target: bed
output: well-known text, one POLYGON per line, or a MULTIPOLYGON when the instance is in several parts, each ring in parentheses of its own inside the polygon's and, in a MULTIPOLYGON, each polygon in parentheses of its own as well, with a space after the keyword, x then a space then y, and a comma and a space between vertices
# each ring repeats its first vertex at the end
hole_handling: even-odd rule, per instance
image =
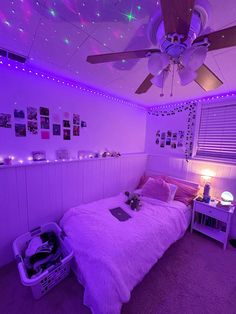
POLYGON ((175 200, 168 203, 159 200, 146 197, 142 197, 142 206, 141 210, 136 212, 131 210, 129 206, 125 204, 126 196, 122 193, 119 195, 69 209, 62 218, 60 224, 69 239, 74 250, 75 257, 73 269, 78 279, 84 285, 84 304, 88 306, 94 314, 118 314, 121 310, 122 304, 129 301, 131 291, 143 278, 168 248, 172 244, 183 236, 190 223, 191 212, 191 208, 180 202, 175 200), (116 207, 120 207, 132 217, 123 223, 113 216, 109 210, 116 207))

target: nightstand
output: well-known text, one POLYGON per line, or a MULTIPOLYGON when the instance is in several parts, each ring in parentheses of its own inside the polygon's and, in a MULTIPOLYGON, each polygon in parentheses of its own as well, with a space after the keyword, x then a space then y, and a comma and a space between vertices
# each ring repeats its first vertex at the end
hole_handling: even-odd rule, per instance
POLYGON ((194 200, 193 210, 192 214, 191 231, 195 230, 204 234, 222 243, 225 250, 227 245, 228 240, 228 236, 230 231, 231 221, 232 216, 234 212, 234 206, 226 209, 225 208, 217 207, 217 201, 206 203, 194 200))

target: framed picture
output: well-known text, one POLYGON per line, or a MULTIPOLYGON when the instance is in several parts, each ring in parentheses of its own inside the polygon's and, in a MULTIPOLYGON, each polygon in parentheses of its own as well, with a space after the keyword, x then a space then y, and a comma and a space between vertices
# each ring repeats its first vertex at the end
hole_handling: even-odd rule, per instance
POLYGON ((63 136, 64 140, 70 140, 71 138, 71 133, 70 129, 64 129, 63 132, 63 136))
POLYGON ((28 121, 27 125, 29 133, 34 134, 38 134, 38 125, 36 121, 28 121))
POLYGON ((66 128, 70 128, 70 121, 68 120, 63 120, 63 127, 66 128))
POLYGON ((27 107, 27 119, 29 120, 33 120, 37 121, 37 108, 31 107, 27 107))
POLYGON ((25 118, 25 114, 24 110, 22 110, 14 109, 14 118, 24 119, 25 118))
POLYGON ((43 151, 36 151, 32 152, 32 155, 33 161, 45 161, 46 159, 46 153, 43 151))
POLYGON ((26 137, 26 124, 15 124, 15 133, 16 137, 26 137))
POLYGON ((62 150, 57 150, 56 152, 56 156, 57 160, 68 160, 69 158, 69 154, 68 150, 64 149, 62 150))
POLYGON ((73 136, 79 136, 80 134, 80 127, 79 126, 75 126, 74 124, 73 129, 73 136))
POLYGON ((41 129, 49 129, 50 127, 49 118, 47 117, 41 117, 43 116, 40 117, 41 129))
POLYGON ((8 114, 0 113, 0 127, 6 128, 10 128, 12 127, 11 122, 11 114, 8 114))
POLYGON ((40 107, 40 115, 45 116, 49 116, 49 108, 44 107, 40 107))
POLYGON ((61 125, 59 124, 53 124, 53 135, 58 136, 62 135, 61 134, 61 125))

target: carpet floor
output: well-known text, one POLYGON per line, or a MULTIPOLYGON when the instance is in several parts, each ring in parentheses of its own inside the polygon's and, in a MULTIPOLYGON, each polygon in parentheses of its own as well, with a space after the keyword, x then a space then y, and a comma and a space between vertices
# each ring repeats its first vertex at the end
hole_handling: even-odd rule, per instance
MULTIPOLYGON (((224 314, 236 314, 236 249, 232 248, 229 243, 227 250, 223 250, 220 244, 200 234, 196 233, 190 234, 188 231, 183 238, 170 247, 164 255, 145 277, 141 283, 133 289, 130 301, 122 307, 122 314, 224 314)), ((87 314, 91 313, 89 309, 83 305, 83 288, 72 274, 41 299, 37 301, 33 299, 30 289, 21 285, 17 269, 14 262, 0 269, 0 314, 23 314, 27 313, 36 314, 87 314)))

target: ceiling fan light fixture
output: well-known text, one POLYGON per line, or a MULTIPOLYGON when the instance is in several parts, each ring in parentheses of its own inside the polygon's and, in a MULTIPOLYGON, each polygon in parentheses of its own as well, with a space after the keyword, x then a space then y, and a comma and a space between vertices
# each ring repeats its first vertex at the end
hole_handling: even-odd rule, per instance
POLYGON ((188 85, 189 84, 195 80, 197 76, 197 73, 196 72, 191 70, 192 69, 184 68, 182 70, 181 68, 178 72, 180 78, 180 82, 182 86, 188 85))
POLYGON ((193 71, 195 71, 201 67, 205 60, 207 55, 208 48, 205 46, 194 46, 190 48, 185 50, 180 59, 182 65, 192 70, 193 71))
POLYGON ((149 72, 155 76, 156 76, 160 75, 165 68, 169 65, 170 59, 169 61, 169 56, 165 53, 153 53, 149 58, 148 62, 148 66, 149 72))
POLYGON ((163 70, 165 71, 163 71, 158 75, 154 76, 151 80, 152 84, 160 88, 163 88, 164 86, 164 84, 168 75, 167 71, 163 70))

